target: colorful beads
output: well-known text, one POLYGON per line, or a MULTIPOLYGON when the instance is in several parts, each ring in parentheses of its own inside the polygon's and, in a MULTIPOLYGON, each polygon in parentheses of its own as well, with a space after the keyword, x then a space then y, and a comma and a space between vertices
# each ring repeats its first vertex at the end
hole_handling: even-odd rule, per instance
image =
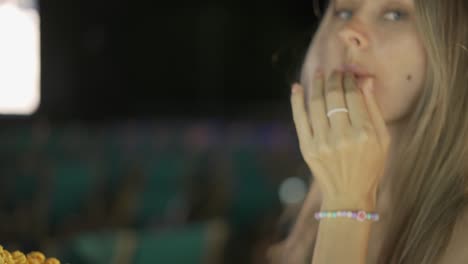
POLYGON ((315 217, 317 220, 325 218, 332 218, 334 219, 339 217, 350 218, 355 219, 361 222, 366 220, 377 221, 379 220, 379 215, 376 213, 367 213, 364 211, 352 212, 354 211, 337 211, 335 212, 319 212, 315 213, 315 217))
POLYGON ((366 214, 364 211, 359 211, 356 216, 356 218, 357 220, 362 222, 363 221, 365 220, 367 215, 366 214))

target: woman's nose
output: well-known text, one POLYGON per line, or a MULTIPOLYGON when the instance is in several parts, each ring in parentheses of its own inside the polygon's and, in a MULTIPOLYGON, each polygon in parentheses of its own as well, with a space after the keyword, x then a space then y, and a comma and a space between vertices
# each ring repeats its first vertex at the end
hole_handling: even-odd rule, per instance
POLYGON ((342 40, 344 44, 350 47, 362 49, 366 49, 368 46, 368 39, 361 33, 355 30, 348 27, 348 28, 343 29, 339 34, 339 36, 342 40))

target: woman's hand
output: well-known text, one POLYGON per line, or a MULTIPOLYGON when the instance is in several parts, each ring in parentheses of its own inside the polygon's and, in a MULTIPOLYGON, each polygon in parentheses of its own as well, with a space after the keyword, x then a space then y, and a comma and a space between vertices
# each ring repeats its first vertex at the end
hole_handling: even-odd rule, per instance
POLYGON ((299 139, 300 148, 303 158, 311 170, 322 192, 324 203, 333 201, 360 202, 364 199, 371 199, 375 202, 378 183, 384 171, 390 140, 390 136, 383 118, 371 90, 373 80, 368 79, 361 92, 352 73, 333 72, 326 82, 322 72, 317 71, 306 104, 304 88, 297 84, 293 85, 291 99, 294 121, 299 139), (338 112, 327 118, 327 112, 338 108, 347 108, 349 112, 338 112))

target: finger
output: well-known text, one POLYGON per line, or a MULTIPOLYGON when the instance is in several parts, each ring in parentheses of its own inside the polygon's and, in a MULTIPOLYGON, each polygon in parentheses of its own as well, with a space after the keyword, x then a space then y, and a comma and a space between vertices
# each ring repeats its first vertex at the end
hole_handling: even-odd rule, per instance
POLYGON ((307 114, 305 109, 304 94, 304 89, 298 84, 294 84, 293 87, 291 97, 291 101, 293 116, 293 118, 298 136, 300 145, 305 147, 310 145, 312 138, 312 133, 313 133, 309 124, 307 114))
POLYGON ((375 95, 370 90, 373 86, 373 80, 369 79, 364 85, 364 93, 369 114, 371 120, 375 129, 376 134, 382 147, 387 148, 390 142, 390 137, 385 121, 383 117, 380 109, 376 102, 375 95))
MULTIPOLYGON (((325 89, 325 94, 328 114, 331 110, 335 110, 341 108, 346 108, 342 82, 342 78, 343 74, 338 71, 334 71, 329 78, 328 82, 325 89)), ((347 129, 350 125, 348 113, 344 112, 337 112, 328 117, 330 121, 330 129, 337 131, 343 131, 347 129)))
POLYGON ((354 76, 351 72, 345 73, 344 81, 345 99, 346 97, 347 106, 349 110, 349 118, 352 126, 358 129, 365 129, 363 128, 373 129, 369 115, 367 111, 366 104, 364 96, 362 92, 358 87, 354 76))
POLYGON ((309 115, 310 123, 314 132, 314 137, 318 140, 322 142, 326 139, 326 136, 329 130, 329 123, 328 119, 326 115, 326 104, 324 100, 324 74, 322 71, 318 71, 314 76, 313 87, 309 87, 308 109, 309 115))

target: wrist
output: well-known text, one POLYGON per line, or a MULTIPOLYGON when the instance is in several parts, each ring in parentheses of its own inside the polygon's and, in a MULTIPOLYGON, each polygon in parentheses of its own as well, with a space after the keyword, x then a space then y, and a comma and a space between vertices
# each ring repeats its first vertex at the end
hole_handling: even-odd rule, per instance
POLYGON ((356 197, 346 196, 341 197, 324 197, 321 206, 321 211, 359 211, 361 210, 369 212, 376 210, 376 201, 375 197, 369 196, 360 196, 356 197))

